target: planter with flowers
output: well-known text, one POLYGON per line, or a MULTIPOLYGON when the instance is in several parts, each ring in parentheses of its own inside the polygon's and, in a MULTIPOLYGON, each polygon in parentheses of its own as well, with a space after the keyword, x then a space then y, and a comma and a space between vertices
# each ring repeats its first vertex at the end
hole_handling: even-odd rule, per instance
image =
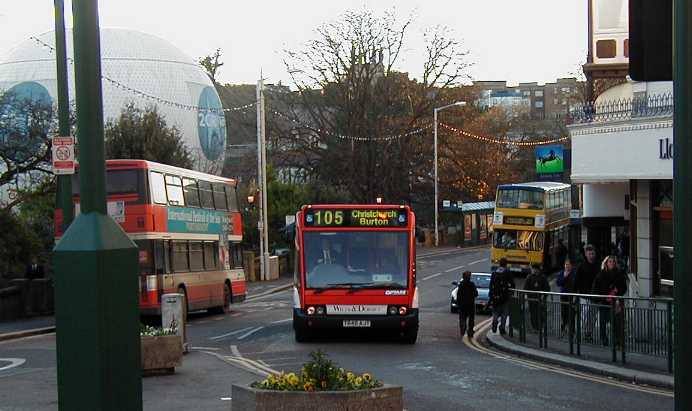
POLYGON ((266 379, 247 386, 232 385, 233 409, 262 411, 277 410, 290 411, 347 410, 351 411, 364 410, 402 411, 403 407, 403 387, 386 385, 367 373, 360 375, 355 374, 337 366, 321 352, 317 351, 310 354, 312 360, 304 364, 300 373, 281 373, 277 375, 270 374, 266 379))
POLYGON ((158 328, 147 326, 142 326, 140 330, 141 342, 141 362, 143 375, 173 374, 176 366, 182 365, 183 347, 182 337, 176 334, 176 328, 158 328))

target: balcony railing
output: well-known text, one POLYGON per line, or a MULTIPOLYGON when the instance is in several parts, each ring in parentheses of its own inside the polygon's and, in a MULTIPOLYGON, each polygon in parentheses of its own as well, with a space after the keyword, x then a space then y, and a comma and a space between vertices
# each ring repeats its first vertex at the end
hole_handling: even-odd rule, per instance
POLYGON ((668 116, 673 115, 674 103, 674 99, 673 94, 661 94, 659 95, 651 95, 626 99, 620 99, 580 105, 571 109, 569 114, 568 121, 569 124, 578 124, 597 123, 626 120, 630 119, 647 117, 668 116))

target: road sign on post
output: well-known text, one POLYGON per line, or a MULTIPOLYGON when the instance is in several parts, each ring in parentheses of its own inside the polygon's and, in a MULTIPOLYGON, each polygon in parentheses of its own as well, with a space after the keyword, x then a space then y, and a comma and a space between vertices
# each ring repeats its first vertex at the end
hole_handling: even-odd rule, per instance
POLYGON ((52 159, 53 171, 55 175, 65 175, 74 174, 75 170, 75 160, 74 141, 74 137, 70 136, 62 136, 52 138, 52 159))

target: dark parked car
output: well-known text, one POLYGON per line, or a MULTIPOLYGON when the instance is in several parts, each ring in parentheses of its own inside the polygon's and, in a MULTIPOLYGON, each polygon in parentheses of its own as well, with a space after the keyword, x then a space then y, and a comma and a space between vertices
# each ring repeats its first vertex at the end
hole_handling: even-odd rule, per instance
MULTIPOLYGON (((490 273, 480 273, 474 272, 471 276, 471 281, 473 281, 478 291, 478 296, 475 301, 476 303, 476 312, 484 312, 488 310, 488 297, 491 275, 490 273)), ((460 281, 455 281, 451 283, 454 287, 451 291, 450 312, 454 313, 458 313, 458 307, 456 299, 457 295, 457 287, 460 281)))

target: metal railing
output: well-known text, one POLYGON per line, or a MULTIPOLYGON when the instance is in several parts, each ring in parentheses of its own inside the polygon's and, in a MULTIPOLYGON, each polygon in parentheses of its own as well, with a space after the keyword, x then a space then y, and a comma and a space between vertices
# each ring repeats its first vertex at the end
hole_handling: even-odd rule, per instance
POLYGON ((600 347, 609 350, 613 362, 617 362, 619 356, 623 364, 627 362, 627 354, 633 353, 666 359, 668 371, 673 372, 673 300, 665 298, 638 298, 545 292, 518 290, 514 290, 510 303, 510 338, 518 338, 520 343, 526 343, 528 335, 538 336, 538 348, 547 348, 550 340, 558 340, 569 345, 569 354, 582 356, 582 346, 600 347))
POLYGON ((659 95, 650 95, 625 99, 619 99, 593 103, 582 104, 571 109, 568 116, 568 123, 573 124, 578 124, 604 122, 622 120, 645 117, 666 116, 673 116, 674 100, 673 94, 661 94, 659 95))

